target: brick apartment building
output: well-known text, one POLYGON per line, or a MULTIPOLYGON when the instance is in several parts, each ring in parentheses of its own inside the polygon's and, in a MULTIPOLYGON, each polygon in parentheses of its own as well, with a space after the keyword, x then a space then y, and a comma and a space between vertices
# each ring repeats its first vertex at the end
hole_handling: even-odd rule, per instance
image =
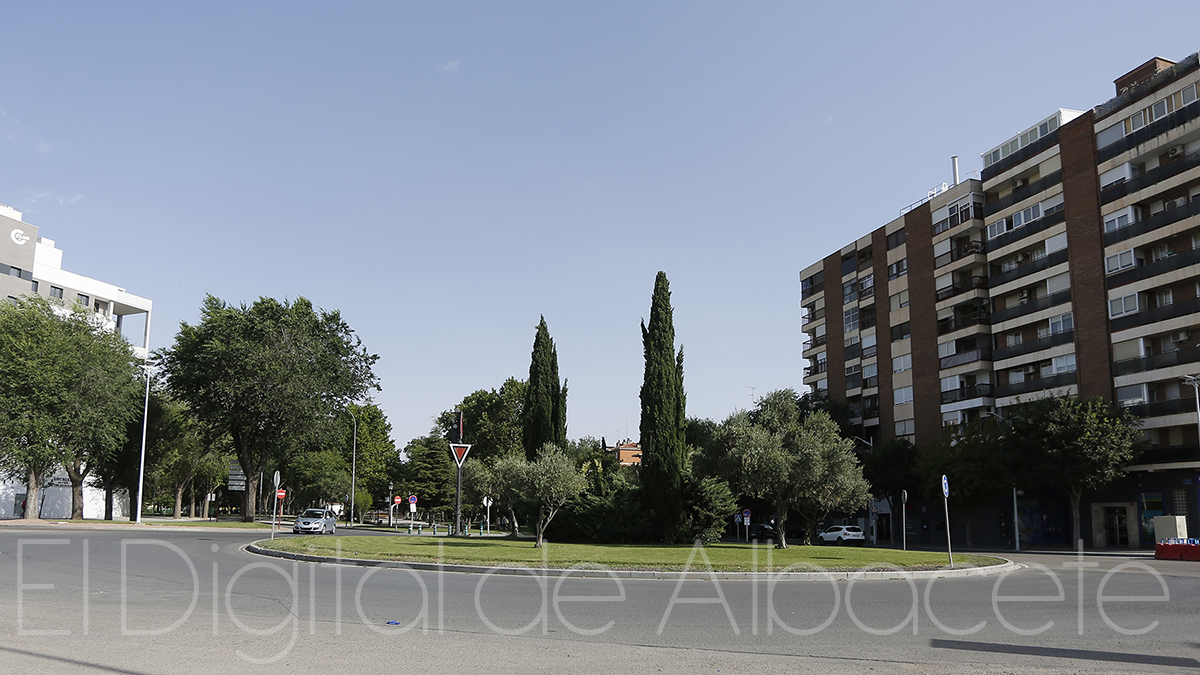
MULTIPOLYGON (((1116 97, 1087 111, 1059 110, 984 153, 981 177, 942 185, 897 218, 801 271, 806 386, 850 403, 860 435, 875 441, 904 436, 921 445, 942 435, 944 426, 970 422, 1022 399, 1044 395, 1100 395, 1137 413, 1151 447, 1125 480, 1100 494, 1085 495, 1082 517, 1085 543, 1090 546, 1145 546, 1153 542, 1153 515, 1186 515, 1190 532, 1199 532, 1200 447, 1196 393, 1183 377, 1200 373, 1200 61, 1195 53, 1178 63, 1156 57, 1116 80, 1116 97)), ((1022 507, 1022 535, 1052 543, 1069 517, 1061 500, 1030 497, 1022 507)))

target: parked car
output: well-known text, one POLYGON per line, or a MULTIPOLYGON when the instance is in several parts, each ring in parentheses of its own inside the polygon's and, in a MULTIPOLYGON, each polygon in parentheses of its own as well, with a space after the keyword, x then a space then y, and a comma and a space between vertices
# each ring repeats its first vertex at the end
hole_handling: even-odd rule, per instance
POLYGON ((751 523, 748 528, 750 540, 766 541, 767 540, 777 540, 778 536, 774 527, 767 523, 751 523))
POLYGON ((307 509, 296 518, 292 531, 297 534, 304 533, 334 534, 336 527, 336 520, 332 511, 324 509, 307 509))
POLYGON ((818 539, 822 544, 835 543, 839 545, 846 543, 853 543, 861 546, 865 544, 865 534, 861 528, 857 526, 831 526, 824 531, 818 534, 818 539))

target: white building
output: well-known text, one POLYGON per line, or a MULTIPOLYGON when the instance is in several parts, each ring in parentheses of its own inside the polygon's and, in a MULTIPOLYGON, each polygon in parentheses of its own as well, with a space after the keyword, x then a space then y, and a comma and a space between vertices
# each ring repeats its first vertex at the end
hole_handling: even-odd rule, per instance
MULTIPOLYGON (((142 359, 147 355, 152 305, 151 300, 134 295, 115 285, 67 271, 62 268, 63 251, 56 248, 53 240, 39 236, 37 227, 22 220, 22 213, 0 203, 0 294, 14 302, 21 296, 35 294, 69 303, 82 304, 96 313, 101 325, 110 330, 137 329, 126 325, 127 317, 135 317, 143 323, 141 345, 133 348, 135 355, 142 359)), ((42 518, 68 518, 71 510, 71 488, 64 472, 52 478, 42 491, 42 518)), ((23 483, 9 481, 0 483, 0 518, 20 518, 26 491, 23 483)), ((84 518, 99 518, 104 516, 104 492, 85 485, 84 502, 84 518)), ((114 517, 127 517, 129 513, 127 494, 114 507, 114 517)))

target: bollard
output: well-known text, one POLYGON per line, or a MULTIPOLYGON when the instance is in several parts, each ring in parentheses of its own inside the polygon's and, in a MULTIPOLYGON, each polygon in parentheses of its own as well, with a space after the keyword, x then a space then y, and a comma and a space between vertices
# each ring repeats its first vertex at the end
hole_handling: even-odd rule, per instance
POLYGON ((436 537, 437 531, 437 525, 435 522, 433 525, 433 533, 436 537))
POLYGON ((408 534, 412 535, 412 522, 410 521, 408 528, 408 534))
POLYGON ((419 535, 422 533, 423 525, 424 524, 418 524, 418 530, 417 534, 419 535))

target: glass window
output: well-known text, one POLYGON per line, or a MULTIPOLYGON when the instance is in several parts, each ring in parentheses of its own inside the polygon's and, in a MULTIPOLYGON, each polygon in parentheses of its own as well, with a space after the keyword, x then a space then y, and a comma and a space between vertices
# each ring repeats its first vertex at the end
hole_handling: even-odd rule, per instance
POLYGON ((78 294, 77 298, 77 302, 85 306, 89 306, 90 300, 89 296, 82 294, 78 294))
POLYGON ((913 401, 913 387, 910 386, 894 389, 894 405, 900 405, 910 403, 913 401))
POLYGON ((891 341, 898 341, 909 337, 911 333, 911 327, 910 322, 905 322, 891 328, 891 341))
POLYGON ((888 267, 889 280, 897 278, 907 273, 907 259, 905 258, 893 264, 888 267))
POLYGON ((888 235, 886 241, 888 250, 893 249, 906 242, 906 230, 902 228, 888 235))
POLYGON ((857 287, 857 280, 851 280, 843 283, 843 304, 857 300, 858 296, 857 287))
POLYGON ((893 358, 893 373, 897 373, 911 370, 912 366, 911 354, 903 354, 905 355, 900 355, 893 358))
POLYGON ((1075 354, 1066 354, 1068 355, 1058 356, 1053 358, 1053 368, 1055 373, 1074 372, 1076 368, 1076 361, 1075 354))
POLYGON ((915 434, 915 425, 913 419, 907 419, 905 420, 899 420, 895 422, 896 436, 907 436, 915 434))
POLYGON ((1138 297, 1136 293, 1114 299, 1110 301, 1110 317, 1117 317, 1126 314, 1138 312, 1138 297))
POLYGON ((50 297, 58 299, 62 299, 64 291, 62 288, 51 286, 50 297))
POLYGON ((890 297, 890 307, 893 312, 903 307, 908 306, 909 302, 909 291, 905 289, 895 294, 890 297))
POLYGON ((1126 269, 1134 266, 1134 251, 1130 249, 1106 258, 1106 273, 1111 274, 1120 270, 1126 269))
POLYGON ((1051 334, 1056 334, 1071 330, 1073 329, 1073 314, 1069 312, 1058 316, 1051 318, 1049 322, 1051 334))
POLYGON ((859 324, 859 311, 857 307, 844 311, 844 331, 847 333, 858 330, 859 324))

